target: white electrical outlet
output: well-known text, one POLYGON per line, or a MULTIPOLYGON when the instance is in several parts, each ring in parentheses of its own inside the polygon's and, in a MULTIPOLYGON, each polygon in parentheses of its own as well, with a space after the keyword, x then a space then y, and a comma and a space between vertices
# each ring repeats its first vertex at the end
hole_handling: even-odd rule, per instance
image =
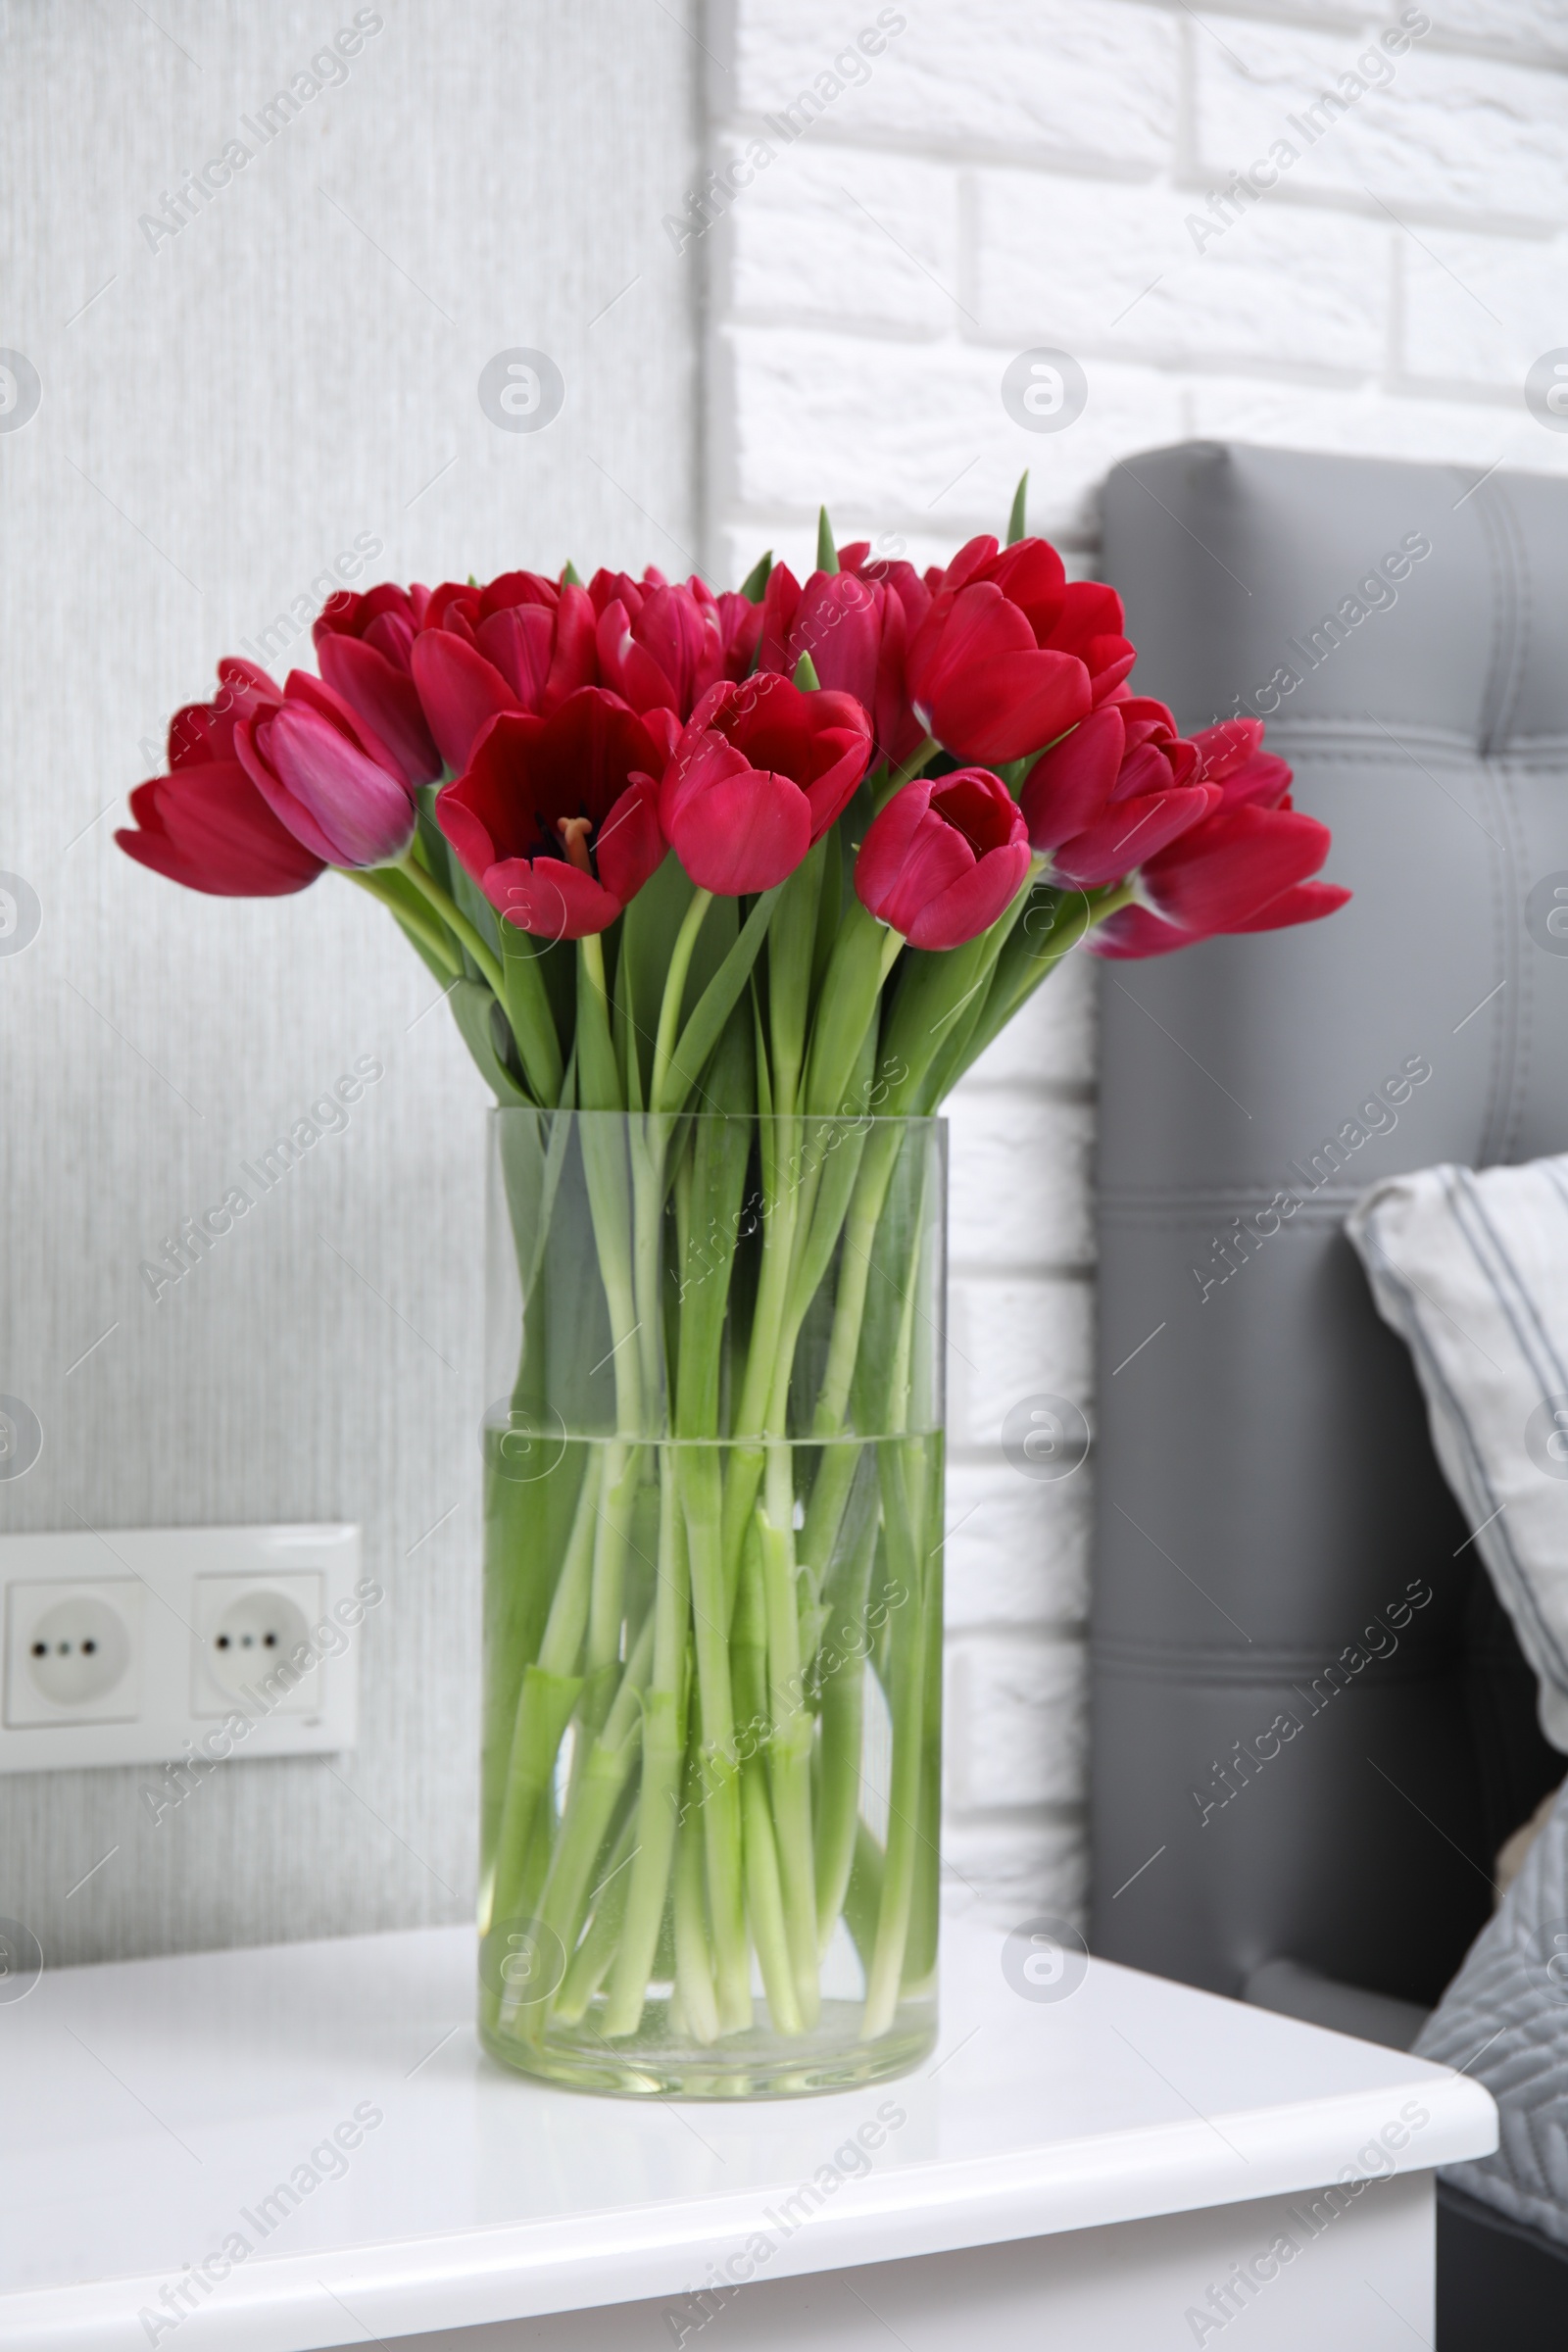
POLYGON ((343 1750, 356 1744, 358 1711, 358 1653, 365 1619, 384 1598, 380 1585, 361 1575, 359 1530, 349 1525, 106 1531, 0 1537, 4 1639, 0 1677, 0 1772, 172 1760, 343 1750))
POLYGON ((135 1721, 141 1704, 142 1588, 132 1580, 92 1583, 14 1583, 7 1592, 4 1722, 13 1728, 135 1721))
POLYGON ((201 1717, 226 1716, 237 1699, 283 1713, 316 1716, 320 1710, 321 1674, 319 1664, 307 1664, 301 1652, 313 1650, 309 1631, 321 1618, 321 1579, 317 1573, 283 1574, 261 1580, 227 1576, 199 1576, 195 1581, 195 1625, 198 1641, 194 1661, 192 1708, 201 1717))

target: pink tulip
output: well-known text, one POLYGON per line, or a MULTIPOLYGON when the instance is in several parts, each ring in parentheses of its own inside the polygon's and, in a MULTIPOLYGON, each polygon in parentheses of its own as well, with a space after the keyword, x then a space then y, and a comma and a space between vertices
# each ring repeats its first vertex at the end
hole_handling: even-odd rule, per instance
POLYGON ((276 818, 235 759, 234 734, 239 723, 279 707, 283 693, 263 670, 232 657, 219 663, 220 692, 211 704, 186 706, 175 713, 169 731, 170 772, 137 785, 128 798, 134 825, 117 831, 116 842, 130 858, 183 886, 211 895, 241 897, 286 895, 307 887, 322 871, 322 863, 276 818))
POLYGON ((407 851, 415 830, 416 807, 399 762, 365 721, 328 686, 308 673, 295 670, 286 681, 283 702, 238 723, 233 740, 239 763, 279 821, 318 858, 336 866, 359 868, 396 861, 407 851))

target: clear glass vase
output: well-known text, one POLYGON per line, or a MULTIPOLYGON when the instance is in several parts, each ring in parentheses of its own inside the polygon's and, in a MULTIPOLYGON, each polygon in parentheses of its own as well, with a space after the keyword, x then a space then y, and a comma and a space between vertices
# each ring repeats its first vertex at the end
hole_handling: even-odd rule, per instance
POLYGON ((480 1908, 480 2033, 488 2051, 515 2069, 588 2090, 716 2098, 840 2089, 907 2071, 935 2042, 940 1784, 946 1134, 942 1120, 514 1110, 492 1113, 485 1495, 485 1662, 480 1908))

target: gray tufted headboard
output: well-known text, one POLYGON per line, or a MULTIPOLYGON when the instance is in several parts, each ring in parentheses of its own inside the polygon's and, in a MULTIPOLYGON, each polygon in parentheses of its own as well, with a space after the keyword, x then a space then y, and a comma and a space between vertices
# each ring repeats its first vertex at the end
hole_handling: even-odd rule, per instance
POLYGON ((1104 575, 1122 591, 1140 657, 1134 686, 1170 702, 1184 726, 1252 710, 1297 770, 1296 800, 1336 835, 1325 877, 1353 887, 1353 903, 1326 922, 1102 970, 1098 1528, 1093 1631, 1093 1949, 1231 1994, 1281 1962, 1406 2002, 1432 2003, 1491 1907, 1491 1856, 1565 1769, 1536 1733, 1533 1687, 1436 1464, 1405 1352, 1377 1319, 1341 1225, 1352 1199, 1378 1175, 1447 1158, 1478 1165, 1568 1149, 1568 960, 1541 920, 1554 875, 1568 886, 1568 480, 1198 444, 1142 455, 1115 469, 1104 493, 1104 575))

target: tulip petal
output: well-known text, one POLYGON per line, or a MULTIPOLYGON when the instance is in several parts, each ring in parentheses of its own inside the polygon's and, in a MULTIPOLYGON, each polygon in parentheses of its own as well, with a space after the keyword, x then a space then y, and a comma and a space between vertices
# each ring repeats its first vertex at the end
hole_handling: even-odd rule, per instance
POLYGON ((895 875, 876 901, 863 900, 872 913, 912 940, 928 906, 974 871, 977 863, 974 852, 960 833, 929 810, 920 817, 895 875))
POLYGON ((592 876, 564 859, 545 856, 531 859, 515 858, 497 862, 486 871, 481 885, 488 900, 506 919, 519 929, 546 939, 577 939, 603 932, 621 914, 623 903, 592 876))
POLYGON ((322 838, 331 845, 331 862, 358 867, 380 863, 401 856, 413 838, 416 814, 414 801, 401 781, 344 738, 318 712, 287 703, 271 719, 252 723, 251 740, 263 755, 262 771, 247 767, 260 791, 282 822, 319 856, 322 838))
POLYGON ((594 839, 594 856, 602 881, 623 906, 635 896, 662 864, 667 849, 658 816, 658 787, 651 775, 637 773, 610 810, 594 839))
POLYGON ((1182 927, 1204 934, 1232 929, 1285 890, 1314 874, 1323 863, 1332 840, 1327 827, 1299 811, 1266 810, 1247 806, 1235 809, 1221 808, 1145 868, 1145 888, 1156 910, 1182 927))
POLYGON ((789 662, 788 644, 802 597, 801 585, 787 564, 775 563, 768 575, 760 609, 762 617, 760 643, 759 673, 787 673, 793 665, 789 662))
POLYGON ((1215 796, 1204 786, 1172 790, 1113 803, 1096 823, 1057 849, 1053 858, 1053 878, 1080 888, 1099 887, 1138 870, 1207 813, 1215 796))
POLYGON ((265 738, 270 739, 270 721, 244 721, 235 729, 234 748, 244 773, 280 823, 317 858, 327 864, 340 862, 336 846, 326 835, 311 813, 280 784, 270 765, 265 738))
POLYGON ((926 905, 907 934, 910 945, 918 949, 945 950, 960 946, 989 929, 1015 897, 1031 869, 1031 854, 1027 843, 1021 842, 988 852, 971 869, 926 905))
POLYGON ((1062 741, 1044 754, 1025 777, 1019 797, 1033 849, 1047 853, 1082 831, 1100 815, 1110 798, 1123 759, 1124 727, 1115 705, 1089 713, 1062 741))
POLYGON ((1225 808, 1250 805, 1269 809, 1287 804, 1293 780, 1293 771, 1285 760, 1273 755, 1257 753, 1227 772, 1219 784, 1225 808))
POLYGON ((472 745, 484 723, 500 712, 517 710, 519 701, 503 675, 479 651, 444 627, 426 628, 416 638, 411 656, 411 670, 430 730, 447 765, 459 773, 466 767, 472 745))
POLYGON ((541 710, 548 716, 577 690, 597 683, 595 615, 585 588, 569 584, 561 589, 557 614, 555 649, 541 710))
POLYGON ((429 729, 413 679, 365 639, 327 632, 319 640, 317 651, 322 678, 352 709, 361 714, 392 755, 411 788, 435 779, 442 773, 442 760, 429 729))
POLYGON ((968 541, 958 550, 941 576, 941 585, 944 592, 956 592, 964 583, 991 564, 999 556, 999 541, 991 534, 982 534, 968 541))
POLYGON ((1228 926, 1230 932, 1241 933, 1271 930, 1322 918, 1348 902, 1353 893, 1343 887, 1310 880, 1293 886, 1267 902, 1249 916, 1228 926))
POLYGON ((1166 922, 1143 906, 1134 905, 1123 907, 1092 931, 1084 943, 1090 953, 1107 959, 1144 959, 1197 944, 1202 935, 1166 922))
POLYGON ((1261 747, 1264 731, 1263 720, 1248 716, 1222 720, 1197 732, 1192 739, 1200 753, 1201 767, 1200 781, 1220 783, 1249 761, 1261 747))
POLYGON ((210 762, 194 772, 176 773, 139 785, 130 795, 130 809, 139 829, 122 828, 115 838, 131 858, 171 879, 209 895, 247 897, 285 895, 307 887, 323 867, 275 817, 237 762, 210 762))
POLYGON ((555 630, 554 608, 533 603, 504 606, 479 620, 474 633, 479 654, 504 677, 512 693, 514 709, 538 712, 549 675, 555 630))
POLYGON ((930 707, 930 729, 945 747, 960 759, 1004 762, 1038 751, 1085 716, 1092 706, 1089 673, 1074 656, 1032 649, 975 661, 939 689, 930 707))
POLYGON ((929 779, 916 779, 903 786, 873 818, 860 847, 854 873, 855 890, 867 910, 878 915, 893 890, 926 814, 934 786, 929 779))
POLYGON ((1097 708, 1110 701, 1136 662, 1136 649, 1125 641, 1114 655, 1102 660, 1091 659, 1093 703, 1097 708))
POLYGON ((802 655, 809 655, 820 687, 853 695, 868 711, 875 706, 880 637, 876 601, 869 589, 852 573, 813 573, 804 588, 789 638, 784 673, 791 676, 802 655))
POLYGON ((664 828, 687 875, 698 887, 726 897, 764 891, 785 880, 804 859, 810 846, 810 817, 806 796, 791 779, 771 771, 744 768, 737 773, 718 775, 679 805, 673 821, 664 828))

